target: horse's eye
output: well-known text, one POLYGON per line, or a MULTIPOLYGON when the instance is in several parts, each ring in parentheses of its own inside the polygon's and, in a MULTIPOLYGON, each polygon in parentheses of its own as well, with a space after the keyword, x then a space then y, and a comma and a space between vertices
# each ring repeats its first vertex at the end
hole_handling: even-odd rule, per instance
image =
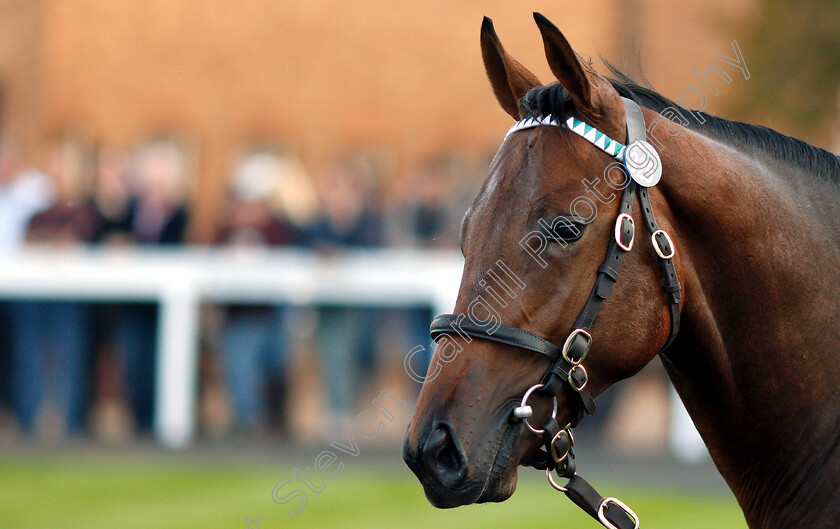
POLYGON ((576 241, 581 238, 586 227, 586 225, 575 221, 565 216, 558 216, 551 220, 544 219, 539 222, 540 226, 540 231, 551 241, 556 241, 561 240, 567 243, 576 241))

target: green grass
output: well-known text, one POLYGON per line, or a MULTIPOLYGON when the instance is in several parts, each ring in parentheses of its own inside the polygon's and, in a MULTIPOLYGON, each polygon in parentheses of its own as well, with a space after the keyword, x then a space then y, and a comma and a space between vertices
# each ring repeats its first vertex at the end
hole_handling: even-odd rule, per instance
MULTIPOLYGON (((162 456, 74 455, 66 456, 0 456, 0 529, 83 529, 118 528, 123 529, 248 528, 244 519, 261 517, 260 529, 287 527, 340 529, 344 528, 387 529, 435 528, 594 528, 601 527, 565 498, 536 477, 521 480, 516 494, 508 502, 441 511, 427 505, 420 486, 409 471, 396 466, 371 465, 350 460, 341 474, 328 482, 323 493, 310 493, 307 508, 293 520, 283 514, 296 504, 277 505, 270 497, 275 484, 284 479, 293 479, 294 463, 279 464, 275 461, 225 461, 221 455, 216 460, 162 456)), ((655 490, 635 488, 627 484, 606 484, 596 480, 602 493, 619 497, 638 512, 644 529, 709 529, 746 528, 743 518, 732 496, 718 491, 707 494, 670 489, 665 485, 655 490)), ((299 467, 313 464, 303 461, 299 467)))

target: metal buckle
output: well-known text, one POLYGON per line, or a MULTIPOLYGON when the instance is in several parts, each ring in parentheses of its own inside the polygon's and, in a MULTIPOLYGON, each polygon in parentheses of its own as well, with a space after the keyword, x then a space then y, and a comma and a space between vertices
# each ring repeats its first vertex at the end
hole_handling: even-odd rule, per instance
POLYGON ((626 213, 622 213, 617 218, 614 230, 614 237, 616 242, 621 249, 625 251, 630 251, 633 247, 635 231, 634 222, 632 216, 626 213), (625 246, 622 241, 621 237, 624 218, 625 219, 629 220, 632 229, 631 234, 631 238, 629 244, 625 246))
POLYGON ((660 258, 664 259, 668 259, 672 258, 675 254, 675 248, 673 243, 668 233, 661 229, 654 231, 651 237, 654 249, 660 258), (666 254, 661 247, 656 237, 658 234, 662 234, 667 241, 670 249, 670 253, 666 254))
MULTIPOLYGON (((533 409, 527 405, 527 400, 534 391, 543 387, 543 384, 536 384, 528 389, 523 396, 520 405, 513 410, 513 416, 517 419, 522 420, 528 429, 535 434, 540 435, 544 433, 544 429, 536 429, 530 425, 527 419, 533 415, 533 409)), ((553 409, 550 417, 556 419, 558 408, 558 402, 556 396, 553 396, 553 409)))
POLYGON ((592 337, 590 333, 583 329, 579 328, 573 331, 566 340, 562 349, 562 356, 566 361, 574 366, 580 364, 585 358, 588 352, 592 342, 592 337), (587 340, 587 345, 583 355, 577 360, 570 359, 567 353, 576 335, 581 334, 585 336, 587 340))
POLYGON ((604 511, 607 504, 612 503, 621 509, 634 520, 634 529, 639 529, 639 519, 635 512, 622 502, 616 498, 610 497, 604 499, 598 507, 598 518, 603 525, 609 529, 620 529, 606 518, 604 511))
POLYGON ((565 493, 568 489, 564 486, 559 485, 554 479, 551 472, 551 467, 546 468, 546 475, 549 482, 552 487, 557 490, 565 493))
POLYGON ((588 374, 585 368, 582 364, 577 364, 572 367, 569 373, 568 382, 572 389, 577 392, 581 392, 585 388, 588 383, 588 374), (579 387, 572 376, 573 372, 578 369, 582 370, 584 374, 584 379, 582 384, 579 387))
POLYGON ((567 458, 570 452, 574 442, 572 435, 570 430, 563 429, 559 431, 553 438, 549 446, 550 454, 555 463, 560 463, 567 458), (569 447, 562 456, 558 456, 554 448, 554 443, 562 434, 566 434, 566 436, 569 441, 569 447))

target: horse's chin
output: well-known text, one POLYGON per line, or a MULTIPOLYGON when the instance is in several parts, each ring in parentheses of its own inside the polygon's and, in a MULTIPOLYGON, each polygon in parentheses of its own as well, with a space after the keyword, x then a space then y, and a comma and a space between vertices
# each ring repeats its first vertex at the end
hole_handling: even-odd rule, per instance
POLYGON ((484 479, 473 480, 465 486, 456 490, 447 490, 442 488, 436 483, 429 483, 424 487, 427 499, 434 507, 444 509, 479 503, 501 502, 510 498, 516 489, 517 481, 516 465, 501 473, 494 467, 484 479))
POLYGON ((517 476, 516 467, 514 466, 510 474, 504 476, 496 479, 491 475, 481 496, 477 499, 475 503, 503 502, 512 496, 516 488, 518 480, 517 476))

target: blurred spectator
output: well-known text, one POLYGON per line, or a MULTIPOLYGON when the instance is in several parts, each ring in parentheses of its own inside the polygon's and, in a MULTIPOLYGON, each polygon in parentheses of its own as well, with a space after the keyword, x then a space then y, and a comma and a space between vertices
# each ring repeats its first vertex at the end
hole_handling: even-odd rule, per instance
MULTIPOLYGON (((185 205, 187 182, 187 164, 184 152, 174 141, 156 140, 141 146, 130 161, 118 151, 103 150, 97 165, 95 202, 100 219, 97 241, 110 244, 173 245, 184 242, 188 214, 185 205)), ((157 306, 152 304, 122 304, 109 311, 105 325, 110 326, 119 370, 125 383, 126 397, 136 429, 142 432, 150 431, 153 423, 156 353, 157 306)))
POLYGON ((366 173, 372 170, 366 167, 366 163, 360 162, 355 165, 349 162, 330 166, 319 183, 319 194, 321 198, 322 207, 320 215, 313 225, 311 242, 314 248, 324 254, 330 254, 349 248, 361 248, 380 246, 382 238, 382 228, 381 215, 377 208, 377 196, 372 192, 375 185, 374 176, 366 173))
POLYGON ((32 217, 51 206, 56 199, 54 182, 42 171, 32 168, 22 169, 15 147, 8 141, 2 141, 0 145, 0 256, 8 255, 17 251, 25 241, 27 228, 32 217))
POLYGON ((132 195, 129 179, 130 160, 127 153, 119 149, 111 147, 101 147, 98 152, 93 177, 92 203, 98 215, 98 223, 94 237, 94 242, 107 245, 115 245, 130 244, 132 240, 133 213, 136 200, 132 195))
MULTIPOLYGON (((256 152, 245 158, 232 175, 228 202, 223 214, 218 243, 239 248, 273 247, 300 244, 304 239, 304 230, 290 220, 292 216, 299 222, 307 222, 311 216, 311 209, 304 205, 313 197, 307 177, 294 162, 271 152, 256 152)), ((283 428, 283 412, 285 408, 287 347, 286 320, 288 309, 281 307, 251 306, 234 306, 226 310, 220 346, 228 387, 233 398, 237 431, 245 433, 265 430, 268 425, 269 387, 274 387, 278 402, 273 402, 280 411, 277 427, 283 428)))
MULTIPOLYGON (((390 234, 394 244, 411 246, 420 249, 457 248, 459 243, 459 230, 462 211, 458 211, 453 196, 453 183, 463 181, 467 170, 463 161, 454 156, 445 156, 431 159, 410 173, 399 185, 390 206, 390 224, 396 228, 390 234)), ((428 332, 432 316, 430 308, 410 308, 404 311, 402 320, 405 330, 404 350, 408 351, 419 345, 425 347, 425 355, 415 355, 413 367, 418 375, 424 376, 434 349, 428 332)), ((416 383, 415 390, 419 391, 420 385, 416 383)))
MULTIPOLYGON (((382 236, 382 221, 373 192, 375 174, 368 161, 360 159, 349 163, 332 165, 318 184, 322 203, 322 212, 313 229, 311 243, 316 250, 327 256, 333 255, 347 249, 379 246, 382 236)), ((373 331, 378 316, 375 310, 355 307, 325 307, 320 311, 318 332, 326 389, 331 415, 328 419, 332 427, 346 427, 348 415, 356 404, 361 384, 373 364, 373 331)))
MULTIPOLYGON (((88 358, 91 336, 90 306, 74 302, 50 302, 30 301, 14 303, 11 315, 12 365, 12 389, 15 410, 22 430, 28 434, 37 430, 46 437, 60 437, 63 432, 77 432, 84 426, 88 385, 88 358)), ((47 172, 54 180, 57 191, 56 200, 51 207, 32 217, 27 227, 27 242, 63 247, 85 243, 91 240, 95 224, 95 214, 86 196, 84 152, 77 143, 64 140, 49 146, 46 159, 47 172)))
POLYGON ((140 244, 163 245, 183 243, 187 222, 187 211, 185 205, 187 185, 187 162, 184 151, 173 141, 156 140, 142 147, 137 154, 133 171, 135 196, 132 201, 131 220, 131 231, 134 241, 140 244))
MULTIPOLYGON (((31 217, 49 207, 55 199, 55 191, 53 181, 40 170, 22 168, 16 147, 8 140, 1 140, 0 145, 0 258, 6 258, 18 251, 25 241, 27 227, 31 217)), ((16 304, 3 301, 0 305, 0 408, 12 408, 12 382, 10 328, 10 311, 16 304)))
MULTIPOLYGON (((137 417, 131 401, 137 397, 130 397, 127 390, 128 382, 126 355, 121 347, 116 347, 117 340, 123 346, 128 339, 125 327, 130 325, 127 321, 131 316, 132 309, 123 303, 107 303, 95 305, 95 332, 96 336, 92 391, 93 405, 90 418, 91 432, 99 438, 111 442, 126 440, 132 432, 132 425, 137 417)), ((129 182, 130 159, 127 152, 113 147, 101 146, 97 152, 93 176, 92 203, 98 217, 93 242, 105 248, 124 247, 133 244, 131 232, 133 199, 129 182)))
POLYGON ((454 183, 464 181, 465 164, 454 156, 432 158, 410 174, 400 184, 391 206, 395 220, 394 225, 399 226, 402 233, 396 234, 396 244, 406 244, 419 248, 457 248, 459 243, 459 228, 463 210, 456 211, 457 204, 453 197, 454 183))

